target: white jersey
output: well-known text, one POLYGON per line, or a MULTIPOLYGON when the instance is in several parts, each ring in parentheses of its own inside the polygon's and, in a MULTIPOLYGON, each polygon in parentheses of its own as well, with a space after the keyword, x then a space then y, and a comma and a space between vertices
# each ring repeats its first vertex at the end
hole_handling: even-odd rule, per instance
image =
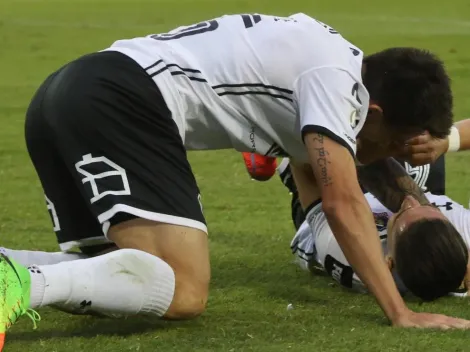
POLYGON ((332 28, 304 14, 298 14, 285 18, 255 14, 251 15, 228 15, 191 26, 180 27, 165 34, 160 34, 126 40, 119 40, 106 50, 118 51, 130 57, 146 70, 156 83, 171 111, 187 149, 213 149, 234 148, 239 151, 249 151, 272 156, 289 155, 303 162, 308 161, 302 138, 302 132, 309 131, 323 133, 345 146, 354 154, 356 150, 356 136, 364 124, 369 104, 369 95, 362 82, 361 73, 363 53, 332 28))
MULTIPOLYGON (((297 261, 302 268, 307 269, 316 265, 324 269, 336 280, 344 286, 361 291, 365 291, 364 285, 353 271, 345 257, 328 224, 320 206, 318 207, 318 214, 314 221, 314 225, 315 231, 313 232, 306 221, 300 226, 291 243, 292 252, 296 255, 297 261)), ((430 202, 437 206, 453 225, 461 235, 468 248, 470 249, 470 211, 458 203, 445 196, 438 195, 434 195, 428 192, 426 196, 430 202)), ((387 243, 387 226, 388 220, 393 213, 390 211, 371 194, 367 193, 365 195, 374 216, 379 236, 385 256, 388 250, 387 243)), ((406 292, 406 289, 396 273, 392 272, 398 288, 402 293, 406 292)))

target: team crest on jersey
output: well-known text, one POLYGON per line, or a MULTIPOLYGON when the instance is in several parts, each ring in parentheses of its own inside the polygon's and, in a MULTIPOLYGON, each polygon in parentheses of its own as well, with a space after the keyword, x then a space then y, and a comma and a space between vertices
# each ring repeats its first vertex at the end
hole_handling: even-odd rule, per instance
MULTIPOLYGON (((359 124, 360 120, 360 116, 357 109, 355 109, 351 112, 350 119, 350 124, 353 129, 359 124)), ((351 94, 355 99, 358 103, 362 105, 362 101, 359 96, 359 83, 355 82, 352 88, 351 94)))
POLYGON ((414 167, 409 164, 406 161, 404 164, 406 172, 408 173, 419 186, 423 191, 427 191, 427 189, 426 185, 430 172, 430 166, 429 164, 421 166, 414 167))
POLYGON ((350 119, 350 124, 353 129, 357 126, 360 120, 360 117, 359 117, 356 109, 355 109, 351 112, 350 119))

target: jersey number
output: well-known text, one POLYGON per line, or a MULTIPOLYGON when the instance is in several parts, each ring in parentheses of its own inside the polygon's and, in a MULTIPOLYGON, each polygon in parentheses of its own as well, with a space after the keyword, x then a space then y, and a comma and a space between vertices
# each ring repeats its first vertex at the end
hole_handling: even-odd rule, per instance
MULTIPOLYGON (((210 32, 215 30, 219 27, 219 23, 215 20, 209 20, 211 21, 206 21, 189 26, 185 27, 185 28, 168 33, 151 35, 150 37, 154 39, 164 41, 168 40, 172 40, 203 33, 210 32)), ((261 15, 240 15, 246 28, 250 28, 261 21, 261 15)))
POLYGON ((331 277, 342 285, 348 288, 353 288, 353 277, 354 273, 352 267, 345 265, 334 258, 330 255, 325 256, 325 262, 324 267, 327 272, 331 277))
POLYGON ((199 34, 216 30, 220 26, 216 20, 210 20, 212 21, 207 21, 192 25, 172 33, 168 33, 152 35, 151 38, 158 40, 170 40, 182 38, 188 36, 199 34))

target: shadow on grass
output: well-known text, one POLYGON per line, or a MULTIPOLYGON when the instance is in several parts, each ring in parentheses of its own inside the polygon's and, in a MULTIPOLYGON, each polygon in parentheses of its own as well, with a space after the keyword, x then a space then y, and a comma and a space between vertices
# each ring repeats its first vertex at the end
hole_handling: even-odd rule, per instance
POLYGON ((165 321, 142 317, 137 317, 118 319, 112 319, 96 317, 78 317, 70 316, 74 319, 77 319, 77 323, 72 325, 68 325, 60 329, 51 328, 50 330, 44 330, 40 328, 35 331, 11 332, 8 336, 8 340, 19 341, 35 341, 47 339, 79 337, 88 338, 92 338, 100 336, 116 336, 125 337, 133 335, 159 331, 175 328, 181 329, 186 327, 190 328, 197 324, 197 321, 175 322, 165 321))
POLYGON ((283 258, 279 261, 268 260, 248 261, 238 260, 234 258, 226 259, 213 262, 212 275, 212 289, 223 290, 227 296, 231 290, 237 290, 241 288, 247 288, 258 292, 268 298, 280 299, 290 302, 294 301, 309 304, 317 304, 322 305, 328 302, 328 298, 323 295, 317 290, 319 285, 321 289, 327 288, 328 278, 313 277, 306 272, 301 271, 296 265, 288 261, 283 258))

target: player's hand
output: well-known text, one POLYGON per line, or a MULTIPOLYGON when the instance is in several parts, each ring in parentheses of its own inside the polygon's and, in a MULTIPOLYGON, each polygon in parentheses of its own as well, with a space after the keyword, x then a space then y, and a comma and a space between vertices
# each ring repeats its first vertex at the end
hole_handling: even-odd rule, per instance
POLYGON ((463 319, 450 317, 443 315, 439 314, 423 313, 418 313, 408 310, 406 314, 403 314, 391 324, 396 327, 413 328, 418 328, 439 329, 443 330, 454 329, 470 329, 470 321, 463 319))
POLYGON ((405 161, 414 166, 424 165, 435 162, 438 158, 448 150, 448 139, 438 139, 434 138, 427 132, 409 139, 401 146, 397 146, 396 157, 405 161))

